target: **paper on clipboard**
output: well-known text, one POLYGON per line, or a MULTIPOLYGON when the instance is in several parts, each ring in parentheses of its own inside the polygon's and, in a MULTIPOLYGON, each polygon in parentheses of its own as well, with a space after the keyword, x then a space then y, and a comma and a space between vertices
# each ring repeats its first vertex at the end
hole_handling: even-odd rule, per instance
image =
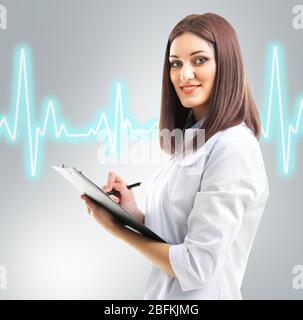
POLYGON ((85 194, 91 198, 108 211, 119 220, 122 224, 136 232, 144 235, 155 240, 166 243, 166 241, 161 238, 157 235, 151 230, 143 224, 137 220, 117 203, 114 201, 104 192, 95 184, 89 179, 80 171, 73 167, 62 165, 61 167, 57 166, 53 166, 51 167, 78 189, 81 193, 85 194))

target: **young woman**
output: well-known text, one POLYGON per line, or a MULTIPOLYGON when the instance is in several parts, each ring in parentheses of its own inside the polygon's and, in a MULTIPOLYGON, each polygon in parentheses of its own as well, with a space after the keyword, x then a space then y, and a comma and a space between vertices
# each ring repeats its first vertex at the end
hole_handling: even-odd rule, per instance
MULTIPOLYGON (((146 288, 145 299, 242 299, 241 285, 249 255, 269 193, 266 173, 258 140, 261 132, 259 115, 249 89, 236 33, 230 24, 223 18, 215 14, 207 13, 201 15, 193 14, 186 17, 177 24, 169 36, 165 56, 163 75, 162 100, 159 129, 179 129, 185 131, 191 127, 205 130, 205 143, 186 157, 181 157, 176 153, 161 166, 149 186, 145 214, 138 209, 132 190, 127 189, 125 181, 114 172, 109 172, 107 184, 101 188, 107 192, 114 189, 120 192, 120 197, 110 196, 168 243, 162 243, 148 239, 122 226, 103 209, 84 196, 88 211, 107 230, 139 251, 154 265, 146 288)), ((160 143, 162 149, 166 151, 164 140, 161 136, 160 143)), ((172 152, 176 150, 173 145, 172 152)))

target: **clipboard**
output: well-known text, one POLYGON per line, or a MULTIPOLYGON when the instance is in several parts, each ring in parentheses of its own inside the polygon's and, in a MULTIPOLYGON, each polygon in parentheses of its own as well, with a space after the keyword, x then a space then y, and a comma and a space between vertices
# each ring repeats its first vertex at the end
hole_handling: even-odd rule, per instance
POLYGON ((88 178, 80 171, 73 167, 62 165, 61 167, 55 166, 50 166, 55 170, 73 185, 82 193, 85 194, 91 198, 110 213, 123 225, 134 231, 151 239, 166 243, 166 241, 161 238, 146 226, 138 221, 128 212, 124 209, 117 203, 114 201, 94 183, 88 178))

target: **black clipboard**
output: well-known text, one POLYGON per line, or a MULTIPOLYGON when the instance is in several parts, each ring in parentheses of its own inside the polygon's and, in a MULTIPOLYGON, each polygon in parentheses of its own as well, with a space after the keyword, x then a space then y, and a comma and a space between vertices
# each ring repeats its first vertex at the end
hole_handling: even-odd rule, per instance
POLYGON ((89 179, 80 171, 73 167, 62 165, 61 167, 53 166, 51 167, 55 170, 60 174, 73 185, 82 193, 88 196, 96 202, 103 207, 115 217, 122 224, 132 230, 149 238, 162 242, 168 243, 160 237, 147 227, 143 224, 139 222, 129 213, 113 200, 94 183, 89 179))

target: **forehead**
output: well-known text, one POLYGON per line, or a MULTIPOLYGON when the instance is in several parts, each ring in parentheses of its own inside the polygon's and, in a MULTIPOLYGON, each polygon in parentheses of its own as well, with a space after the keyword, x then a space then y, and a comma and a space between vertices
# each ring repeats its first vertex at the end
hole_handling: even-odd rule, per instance
POLYGON ((201 37, 190 32, 186 32, 178 36, 172 41, 170 49, 170 55, 185 56, 189 56, 192 52, 201 50, 207 52, 205 53, 213 54, 213 48, 211 44, 207 41, 201 38, 201 37))

